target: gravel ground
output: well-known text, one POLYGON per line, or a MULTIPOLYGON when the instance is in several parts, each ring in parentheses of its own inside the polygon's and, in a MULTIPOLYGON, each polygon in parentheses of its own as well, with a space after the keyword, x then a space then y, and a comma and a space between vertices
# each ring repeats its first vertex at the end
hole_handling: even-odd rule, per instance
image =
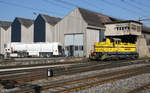
POLYGON ((150 93, 150 86, 149 89, 142 90, 135 93, 150 93))
POLYGON ((79 73, 72 75, 64 75, 57 77, 48 78, 48 80, 42 80, 36 81, 34 82, 33 80, 32 84, 37 84, 37 83, 41 85, 45 85, 46 82, 52 83, 57 82, 63 81, 67 81, 68 79, 71 80, 75 79, 79 79, 83 77, 88 77, 97 75, 103 73, 101 74, 105 73, 109 73, 121 70, 125 70, 133 68, 145 66, 150 65, 150 64, 136 64, 132 65, 120 67, 117 67, 109 69, 98 70, 86 72, 79 73))
MULTIPOLYGON (((135 76, 130 78, 118 80, 119 81, 109 83, 102 85, 94 87, 84 90, 82 90, 76 93, 126 93, 136 88, 146 84, 150 83, 150 74, 148 73, 149 74, 144 74, 135 76)), ((150 88, 149 90, 144 90, 136 93, 150 93, 150 88)))
MULTIPOLYGON (((64 76, 54 78, 50 78, 49 81, 48 85, 49 84, 51 84, 55 82, 61 82, 62 81, 63 82, 69 80, 78 79, 84 77, 94 76, 101 73, 108 73, 117 71, 122 70, 131 69, 132 68, 144 66, 148 65, 150 64, 137 64, 135 65, 136 64, 128 66, 120 67, 119 67, 108 69, 99 70, 86 72, 80 73, 74 75, 64 76)), ((115 93, 117 92, 104 92, 106 91, 102 92, 98 92, 94 91, 92 92, 91 90, 89 91, 85 90, 87 91, 82 91, 78 93, 115 93)), ((39 81, 40 85, 45 85, 47 81, 42 81, 42 84, 41 81, 39 81)), ((46 91, 42 91, 42 93, 49 93, 49 90, 44 90, 46 91)), ((119 92, 117 93, 122 93, 123 92, 119 92)), ((35 84, 38 82, 34 83, 35 84)))
MULTIPOLYGON (((150 65, 150 64, 142 63, 144 64, 133 64, 128 66, 118 67, 113 68, 109 69, 98 70, 94 71, 85 72, 72 75, 64 75, 57 77, 53 77, 49 78, 46 80, 47 79, 36 81, 31 82, 30 84, 34 84, 37 85, 37 84, 41 86, 44 85, 50 84, 58 82, 62 82, 70 80, 77 79, 84 77, 94 76, 103 73, 101 74, 106 73, 114 72, 116 71, 129 69, 137 67, 140 67, 150 65)), ((117 92, 116 91, 113 87, 112 90, 113 91, 113 89, 114 89, 115 91, 115 92, 113 92, 111 92, 107 89, 111 88, 111 83, 109 84, 105 87, 103 87, 104 89, 97 92, 98 91, 96 90, 100 88, 92 88, 87 90, 84 90, 78 93, 124 93, 126 92, 117 92), (105 92, 105 89, 109 91, 107 92, 105 92)), ((116 83, 116 85, 120 86, 120 84, 121 84, 128 86, 128 83, 124 84, 123 83, 125 82, 123 81, 119 83, 116 83)), ((148 80, 145 79, 150 79, 149 76, 150 78, 150 74, 148 77, 149 78, 146 78, 142 77, 146 80, 143 80, 143 82, 148 80)), ((9 91, 7 90, 0 90, 0 93, 6 93, 3 91, 9 91)), ((41 93, 50 93, 45 91, 44 91, 41 93)), ((136 79, 132 80, 136 82, 136 79)), ((120 90, 122 89, 120 88, 119 88, 120 90)))
POLYGON ((79 58, 47 58, 49 59, 45 58, 46 59, 42 58, 21 58, 19 59, 18 57, 18 59, 6 62, 5 63, 5 59, 4 61, 0 61, 0 67, 11 66, 16 66, 29 65, 44 64, 49 64, 50 63, 61 62, 59 63, 64 62, 73 62, 80 61, 78 62, 84 61, 82 62, 87 61, 87 59, 79 58))

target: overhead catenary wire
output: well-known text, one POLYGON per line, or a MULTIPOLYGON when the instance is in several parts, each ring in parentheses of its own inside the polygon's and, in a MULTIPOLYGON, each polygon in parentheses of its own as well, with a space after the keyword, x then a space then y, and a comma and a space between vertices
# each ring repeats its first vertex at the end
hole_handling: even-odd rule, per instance
MULTIPOLYGON (((140 6, 147 8, 150 8, 150 6, 149 5, 150 1, 148 0, 147 0, 149 3, 145 4, 147 3, 142 3, 143 0, 128 0, 131 2, 135 3, 140 6)), ((121 0, 124 1, 126 0, 121 0)))
MULTIPOLYGON (((138 12, 128 8, 122 6, 116 3, 112 2, 109 1, 111 0, 107 1, 109 0, 99 0, 102 2, 111 6, 112 6, 122 9, 124 12, 124 10, 133 14, 139 14, 137 15, 141 14, 140 15, 143 13, 138 12)), ((143 15, 146 16, 148 15, 143 15)))
POLYGON ((125 0, 121 1, 125 3, 124 4, 130 5, 131 7, 139 9, 137 10, 140 11, 144 13, 145 14, 150 14, 148 12, 150 11, 146 11, 138 6, 131 2, 129 2, 125 0))
MULTIPOLYGON (((77 8, 77 7, 84 8, 85 10, 85 8, 79 5, 69 2, 62 0, 55 0, 55 1, 69 6, 73 6, 77 8)), ((80 2, 86 3, 93 6, 94 7, 95 6, 96 9, 100 10, 100 7, 99 9, 98 7, 92 4, 87 2, 88 1, 84 2, 85 1, 80 1, 80 2)), ((94 11, 90 9, 89 9, 87 10, 94 11)), ((105 10, 103 9, 101 9, 101 10, 105 10)), ((86 7, 86 9, 87 9, 87 8, 86 7)))
POLYGON ((103 10, 105 9, 101 8, 95 4, 93 3, 91 3, 86 0, 81 0, 79 1, 83 4, 85 4, 92 7, 93 8, 97 9, 98 10, 103 10))
POLYGON ((60 0, 54 0, 60 3, 66 4, 67 5, 76 7, 80 7, 80 6, 66 1, 60 0))
POLYGON ((147 5, 142 3, 135 0, 133 1, 134 0, 129 0, 132 2, 138 5, 146 8, 150 8, 150 6, 147 5))
POLYGON ((41 0, 44 1, 46 3, 56 6, 67 9, 71 9, 68 7, 64 6, 61 4, 56 3, 56 0, 41 0))
MULTIPOLYGON (((11 6, 23 8, 30 10, 38 11, 47 13, 56 14, 60 16, 60 15, 64 16, 67 14, 63 14, 59 12, 49 10, 45 10, 31 7, 27 6, 14 3, 1 0, 0 1, 0 3, 3 4, 11 5, 11 6)), ((72 8, 79 7, 83 8, 83 7, 82 6, 78 4, 74 4, 73 2, 69 2, 65 0, 41 0, 44 1, 54 4, 56 6, 58 6, 60 3, 60 7, 68 9, 71 9, 66 7, 69 7, 71 6, 72 8)), ((138 14, 140 16, 144 15, 145 16, 148 16, 146 15, 145 15, 144 14, 138 11, 136 11, 132 9, 125 7, 122 6, 116 3, 112 2, 108 0, 101 0, 97 2, 100 2, 105 3, 111 6, 112 6, 122 9, 123 11, 127 11, 133 14, 138 14)), ((91 5, 89 1, 88 3, 88 0, 84 0, 86 1, 84 2, 90 6, 96 6, 93 8, 101 10, 100 9, 99 7, 92 3, 91 5)), ((92 11, 94 10, 89 9, 87 9, 92 11)), ((85 1, 80 1, 83 2, 85 1)), ((84 8, 85 9, 86 9, 88 8, 84 8)))
POLYGON ((18 4, 10 2, 8 2, 0 0, 0 3, 3 4, 9 5, 17 7, 26 9, 31 10, 43 12, 56 14, 61 15, 65 15, 63 14, 51 11, 40 9, 31 7, 18 4))

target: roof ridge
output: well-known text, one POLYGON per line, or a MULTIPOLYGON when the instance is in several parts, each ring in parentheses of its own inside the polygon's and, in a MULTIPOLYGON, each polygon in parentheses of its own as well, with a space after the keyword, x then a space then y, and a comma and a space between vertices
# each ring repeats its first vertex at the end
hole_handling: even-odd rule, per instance
POLYGON ((94 13, 98 14, 109 17, 111 16, 105 15, 105 14, 94 11, 92 11, 92 10, 79 7, 77 8, 80 9, 94 13))
POLYGON ((81 14, 81 15, 87 24, 90 25, 94 26, 103 27, 104 26, 103 23, 108 22, 115 21, 119 20, 119 19, 108 16, 100 13, 89 10, 82 8, 78 8, 78 9, 81 14))
POLYGON ((54 25, 58 23, 62 18, 48 15, 44 14, 39 14, 39 16, 41 16, 45 21, 45 22, 49 23, 49 24, 54 26, 54 25))
POLYGON ((0 20, 0 22, 4 22, 13 23, 11 21, 0 20))
POLYGON ((62 19, 59 17, 53 16, 46 14, 39 14, 41 15, 51 17, 58 18, 62 19))
POLYGON ((16 19, 19 19, 28 20, 35 21, 32 19, 20 17, 16 17, 16 19))
POLYGON ((17 20, 23 25, 28 28, 29 27, 33 24, 34 24, 34 20, 26 18, 18 17, 16 17, 15 20, 17 20))

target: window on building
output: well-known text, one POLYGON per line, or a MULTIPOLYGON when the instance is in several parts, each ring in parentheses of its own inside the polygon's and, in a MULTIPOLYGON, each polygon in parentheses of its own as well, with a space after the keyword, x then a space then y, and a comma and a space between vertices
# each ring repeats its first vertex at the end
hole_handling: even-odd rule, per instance
MULTIPOLYGON (((125 31, 130 30, 130 27, 128 26, 122 26, 118 27, 115 27, 115 30, 120 31, 125 31)), ((136 27, 136 26, 135 25, 135 27, 136 27)), ((134 27, 134 29, 135 29, 135 28, 134 27)))
POLYGON ((79 46, 79 50, 82 50, 83 52, 83 46, 79 46))
POLYGON ((132 30, 136 30, 136 25, 132 24, 131 27, 132 30))
POLYGON ((116 28, 117 32, 119 29, 117 26, 116 28))
POLYGON ((78 46, 75 46, 75 50, 77 51, 78 50, 78 46))
POLYGON ((125 28, 124 26, 124 30, 129 30, 129 27, 127 25, 125 28))
POLYGON ((119 27, 119 30, 121 30, 121 27, 119 27))
POLYGON ((128 27, 128 30, 130 30, 130 27, 128 27))

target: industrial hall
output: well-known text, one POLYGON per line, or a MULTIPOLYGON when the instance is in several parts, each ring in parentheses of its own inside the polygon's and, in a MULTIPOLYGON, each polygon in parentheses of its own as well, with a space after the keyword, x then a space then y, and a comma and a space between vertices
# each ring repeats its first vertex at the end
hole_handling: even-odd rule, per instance
POLYGON ((40 42, 57 42, 61 43, 64 51, 65 56, 82 57, 89 57, 90 51, 94 49, 94 43, 96 42, 100 42, 104 40, 104 38, 112 38, 112 37, 121 39, 123 42, 127 42, 134 43, 137 45, 137 50, 140 56, 141 57, 145 56, 149 56, 150 34, 150 28, 145 26, 141 23, 137 21, 131 20, 122 20, 118 18, 111 17, 100 13, 93 12, 93 11, 82 8, 75 8, 75 9, 71 11, 68 15, 63 18, 42 14, 39 14, 35 20, 24 18, 16 17, 13 22, 9 22, 1 21, 0 24, 1 40, 0 44, 1 44, 0 54, 4 54, 4 46, 6 43, 13 42, 29 43, 40 42), (3 25, 3 24, 8 24, 4 26, 3 25), (5 34, 6 36, 2 35, 5 34))

